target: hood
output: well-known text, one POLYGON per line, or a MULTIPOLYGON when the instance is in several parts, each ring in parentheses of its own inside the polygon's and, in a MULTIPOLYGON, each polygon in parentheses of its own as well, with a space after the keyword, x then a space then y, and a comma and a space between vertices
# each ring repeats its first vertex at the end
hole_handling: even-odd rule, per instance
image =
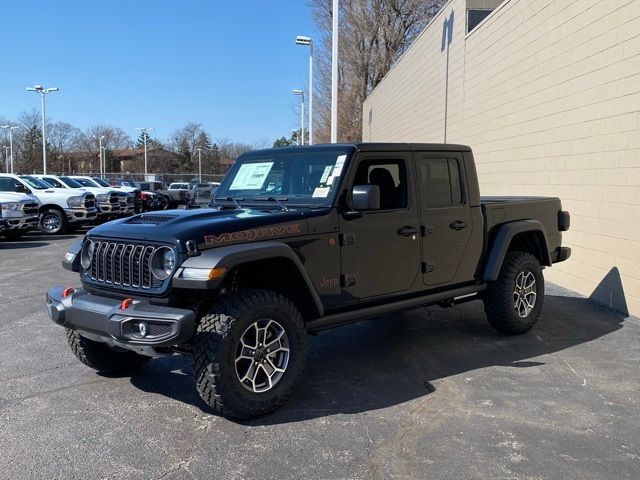
POLYGON ((0 203, 9 202, 32 202, 39 203, 38 200, 34 196, 22 193, 4 192, 0 192, 0 203))
POLYGON ((39 195, 48 194, 54 194, 60 196, 69 198, 70 197, 78 196, 93 195, 92 193, 79 189, 75 189, 57 188, 51 187, 53 188, 48 188, 44 190, 35 190, 35 194, 39 195))
POLYGON ((180 246, 190 240, 195 241, 200 251, 226 245, 256 241, 275 240, 289 237, 305 235, 308 230, 306 218, 326 213, 325 211, 305 209, 292 209, 288 211, 273 209, 255 209, 247 208, 232 210, 220 210, 209 208, 188 210, 183 209, 146 213, 127 218, 106 223, 92 229, 89 233, 88 237, 99 237, 168 243, 180 246))

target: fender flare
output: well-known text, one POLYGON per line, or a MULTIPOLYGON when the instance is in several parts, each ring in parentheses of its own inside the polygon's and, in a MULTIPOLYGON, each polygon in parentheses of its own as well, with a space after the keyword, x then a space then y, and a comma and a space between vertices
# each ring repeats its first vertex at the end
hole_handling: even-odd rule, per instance
POLYGON ((543 260, 542 265, 551 266, 552 264, 547 241, 546 232, 541 222, 533 219, 510 222, 500 225, 492 236, 492 244, 488 253, 486 263, 483 271, 482 278, 485 281, 493 281, 497 280, 501 268, 505 257, 512 240, 516 235, 527 232, 538 232, 544 238, 542 256, 543 260))
POLYGON ((280 242, 253 242, 220 247, 207 250, 198 256, 189 258, 181 264, 173 278, 173 287, 178 288, 208 290, 217 288, 223 281, 224 277, 211 280, 196 280, 181 278, 182 271, 186 268, 201 269, 209 270, 216 267, 226 267, 230 271, 236 266, 254 261, 279 258, 292 262, 304 281, 307 289, 320 316, 324 316, 324 308, 320 298, 311 280, 300 259, 290 246, 280 242))

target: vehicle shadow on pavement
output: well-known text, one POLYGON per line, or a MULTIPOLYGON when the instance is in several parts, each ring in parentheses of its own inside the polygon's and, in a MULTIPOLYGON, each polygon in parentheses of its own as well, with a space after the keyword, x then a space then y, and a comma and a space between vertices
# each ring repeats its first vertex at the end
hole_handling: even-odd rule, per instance
MULTIPOLYGON (((545 364, 543 355, 555 353, 602 337, 621 328, 626 316, 597 305, 587 299, 557 295, 547 295, 541 320, 530 333, 520 336, 506 336, 495 332, 488 324, 480 302, 473 302, 448 309, 429 307, 348 326, 323 333, 315 337, 309 337, 309 353, 306 371, 292 398, 281 409, 270 415, 246 422, 246 425, 266 425, 301 421, 337 414, 351 414, 385 408, 428 395, 435 391, 432 381, 491 366, 506 366, 516 368, 527 368, 545 364)), ((157 393, 198 407, 208 413, 214 413, 198 396, 191 377, 191 365, 188 357, 174 356, 153 360, 137 375, 131 378, 131 384, 144 391, 157 393)))
POLYGON ((21 249, 36 248, 41 247, 45 247, 50 244, 46 242, 32 242, 34 241, 24 242, 19 240, 17 241, 0 241, 0 250, 21 249))

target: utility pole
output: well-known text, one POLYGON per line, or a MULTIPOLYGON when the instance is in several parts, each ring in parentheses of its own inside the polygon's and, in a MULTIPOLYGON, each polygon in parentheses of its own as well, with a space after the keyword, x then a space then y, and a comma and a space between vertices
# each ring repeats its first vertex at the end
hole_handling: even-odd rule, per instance
POLYGON ((301 128, 300 145, 304 145, 304 135, 305 137, 304 128, 304 111, 305 107, 304 92, 303 90, 295 89, 297 90, 293 90, 293 94, 299 96, 301 96, 301 128))

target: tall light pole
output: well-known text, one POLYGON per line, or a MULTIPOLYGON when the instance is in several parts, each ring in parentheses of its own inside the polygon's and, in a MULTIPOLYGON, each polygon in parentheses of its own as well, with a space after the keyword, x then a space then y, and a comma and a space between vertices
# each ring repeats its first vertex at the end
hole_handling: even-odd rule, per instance
POLYGON ((4 146, 5 150, 5 159, 6 169, 6 173, 9 173, 9 151, 10 147, 8 146, 4 146))
POLYGON ((144 180, 147 181, 147 172, 148 174, 147 165, 147 148, 148 132, 155 130, 152 128, 141 127, 135 129, 138 130, 142 132, 143 133, 144 147, 144 180))
POLYGON ((331 99, 331 143, 337 143, 338 101, 338 29, 339 7, 339 0, 333 0, 332 5, 332 76, 331 99))
POLYGON ((94 137, 92 138, 98 139, 99 143, 99 163, 100 177, 102 178, 104 177, 103 172, 104 174, 103 165, 103 158, 102 141, 105 137, 105 135, 101 135, 101 136, 94 135, 94 137))
POLYGON ((14 172, 14 163, 13 148, 12 131, 16 129, 20 128, 20 126, 7 124, 7 125, 0 126, 0 128, 9 130, 10 153, 10 173, 13 174, 14 172))
POLYGON ((304 92, 303 90, 296 89, 291 92, 295 95, 300 96, 301 96, 301 126, 300 145, 304 145, 304 111, 305 107, 304 92))
POLYGON ((311 37, 301 36, 296 36, 296 44, 298 45, 309 46, 309 87, 308 91, 309 99, 308 126, 308 144, 311 145, 313 144, 313 43, 311 37))
POLYGON ((106 172, 106 145, 105 147, 101 147, 102 167, 102 173, 103 171, 102 177, 103 179, 106 172))
POLYGON ((31 91, 39 93, 41 96, 42 129, 43 160, 43 174, 47 174, 46 139, 46 123, 45 100, 45 95, 50 93, 59 91, 57 87, 45 88, 41 85, 34 85, 36 86, 26 88, 27 91, 31 91))
POLYGON ((201 156, 202 148, 198 148, 198 156, 199 174, 199 183, 202 183, 202 161, 201 156))

